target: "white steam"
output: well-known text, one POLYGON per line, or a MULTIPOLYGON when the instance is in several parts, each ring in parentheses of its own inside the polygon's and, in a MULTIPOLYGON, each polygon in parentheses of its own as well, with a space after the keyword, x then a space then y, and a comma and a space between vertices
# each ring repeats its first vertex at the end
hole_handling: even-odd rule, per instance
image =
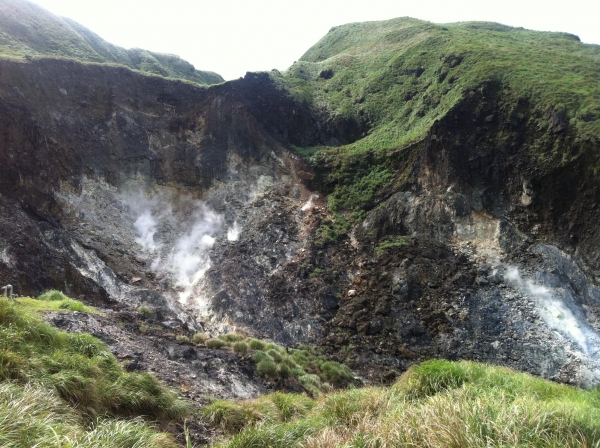
POLYGON ((150 210, 146 210, 138 217, 134 223, 134 226, 139 236, 135 241, 139 244, 146 250, 153 250, 158 248, 157 244, 154 241, 154 236, 156 232, 156 227, 157 223, 150 210))
MULTIPOLYGON (((216 235, 223 227, 223 217, 208 207, 205 203, 187 197, 161 193, 150 196, 143 193, 125 195, 123 201, 128 207, 134 218, 133 226, 137 234, 136 241, 144 252, 149 252, 156 255, 149 269, 171 280, 167 283, 174 285, 178 293, 180 302, 185 303, 193 294, 195 288, 211 266, 210 251, 214 244, 216 235), (158 235, 160 241, 156 241, 158 235)), ((235 238, 239 238, 239 227, 235 238)))
POLYGON ((239 238, 241 230, 237 222, 234 222, 233 226, 228 229, 227 237, 228 241, 237 241, 239 238))
POLYGON ((580 321, 568 307, 557 292, 542 285, 537 284, 530 279, 523 279, 521 275, 516 267, 508 267, 505 275, 505 279, 515 285, 522 291, 526 293, 536 300, 538 312, 548 327, 558 331, 577 344, 586 355, 589 355, 589 338, 588 333, 595 333, 580 321))
POLYGON ((301 208, 302 211, 306 211, 312 208, 314 199, 318 198, 318 195, 314 195, 313 193, 308 200, 301 208))
POLYGON ((194 286, 210 267, 209 251, 214 244, 215 240, 213 236, 222 226, 222 216, 217 214, 200 202, 194 214, 193 224, 190 230, 181 235, 176 242, 170 255, 167 259, 167 266, 168 270, 174 273, 177 280, 177 285, 188 288, 194 286))

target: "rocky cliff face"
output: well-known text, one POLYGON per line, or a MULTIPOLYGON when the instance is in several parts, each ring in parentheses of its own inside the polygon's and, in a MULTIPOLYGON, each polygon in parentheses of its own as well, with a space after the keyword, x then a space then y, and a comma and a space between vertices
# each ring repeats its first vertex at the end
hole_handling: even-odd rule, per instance
MULTIPOLYGON (((419 357, 441 357, 455 359, 484 359, 559 380, 586 384, 597 383, 598 305, 599 290, 595 283, 597 244, 596 235, 598 182, 589 168, 597 163, 597 142, 577 139, 574 130, 529 129, 523 120, 515 119, 517 110, 500 108, 500 98, 475 91, 433 127, 425 140, 409 148, 396 164, 397 169, 411 171, 405 184, 365 218, 354 230, 352 244, 356 249, 349 290, 334 318, 327 323, 329 346, 355 346, 356 363, 405 367, 419 357), (568 148, 571 158, 562 166, 541 162, 529 149, 533 139, 547 137, 547 154, 557 145, 568 148), (571 232, 579 225, 585 232, 571 232)), ((536 113, 522 104, 521 117, 536 113)))
POLYGON ((600 292, 596 285, 600 253, 598 227, 597 139, 581 137, 557 110, 545 111, 546 127, 535 127, 525 117, 541 113, 526 100, 505 104, 500 84, 476 85, 416 143, 384 153, 362 152, 341 169, 324 158, 309 166, 292 148, 352 143, 370 128, 366 121, 336 115, 296 99, 269 74, 248 74, 244 79, 208 88, 135 73, 127 69, 43 58, 29 63, 0 60, 0 282, 13 284, 18 293, 34 295, 53 287, 98 304, 146 305, 182 319, 191 328, 216 333, 235 329, 289 344, 311 342, 375 380, 391 379, 414 361, 431 357, 466 358, 499 363, 560 380, 585 384, 598 383, 598 315, 600 292), (330 212, 325 198, 342 179, 330 174, 383 164, 394 175, 356 222, 330 212))

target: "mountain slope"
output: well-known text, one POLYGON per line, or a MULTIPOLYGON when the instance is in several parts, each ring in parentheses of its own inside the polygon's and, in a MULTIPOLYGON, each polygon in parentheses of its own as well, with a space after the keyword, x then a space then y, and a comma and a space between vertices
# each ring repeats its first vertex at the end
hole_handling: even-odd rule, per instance
POLYGON ((516 29, 493 23, 464 23, 439 25, 403 17, 389 21, 351 24, 335 28, 280 77, 297 99, 309 101, 339 135, 320 146, 297 148, 317 173, 309 184, 326 197, 328 213, 318 213, 320 226, 314 233, 319 248, 308 271, 318 271, 339 299, 339 307, 325 326, 326 344, 333 355, 357 361, 352 365, 374 363, 391 370, 411 359, 433 357, 486 359, 566 381, 581 374, 590 378, 596 374, 563 370, 571 351, 568 341, 579 340, 573 348, 594 364, 598 354, 598 283, 600 271, 600 184, 598 180, 600 145, 600 46, 581 44, 576 36, 516 29), (531 341, 547 331, 542 327, 557 329, 563 342, 546 344, 543 356, 531 341), (341 354, 351 346, 356 355, 341 354), (543 358, 550 363, 544 367, 538 362, 543 358), (569 331, 580 327, 579 337, 569 331))
POLYGON ((469 89, 485 81, 502 84, 504 101, 511 102, 528 97, 541 114, 548 108, 558 111, 584 135, 600 135, 600 87, 597 81, 600 74, 600 46, 582 44, 576 36, 563 33, 547 33, 514 28, 492 23, 471 22, 440 25, 408 18, 401 18, 382 22, 355 23, 334 28, 302 57, 288 72, 288 77, 300 86, 315 103, 323 105, 334 115, 357 121, 368 135, 347 149, 360 151, 402 146, 422 138, 431 126, 461 100, 469 89))
POLYGON ((1 0, 0 5, 0 56, 17 58, 32 57, 63 57, 87 62, 119 64, 144 72, 167 77, 184 79, 201 84, 216 84, 224 81, 222 77, 212 72, 196 70, 191 64, 175 55, 156 53, 140 49, 125 49, 108 43, 99 36, 71 19, 58 17, 31 2, 18 0, 1 0))
MULTIPOLYGON (((600 205, 598 119, 598 47, 581 44, 572 36, 513 29, 494 24, 433 25, 413 18, 337 27, 286 73, 261 73, 207 88, 143 74, 121 67, 59 59, 0 60, 0 279, 22 293, 36 294, 47 288, 60 288, 91 303, 151 308, 187 323, 191 330, 215 335, 238 330, 283 344, 312 343, 373 381, 389 381, 417 361, 436 357, 479 360, 508 366, 556 380, 588 385, 600 383, 600 205)), ((89 49, 101 47, 88 35, 89 49)))

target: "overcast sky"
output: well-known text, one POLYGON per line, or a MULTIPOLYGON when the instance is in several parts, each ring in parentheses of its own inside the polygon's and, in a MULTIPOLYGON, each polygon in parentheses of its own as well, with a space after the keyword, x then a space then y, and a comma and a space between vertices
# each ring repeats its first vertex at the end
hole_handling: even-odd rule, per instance
POLYGON ((215 71, 228 80, 242 76, 248 71, 286 69, 334 26, 351 22, 388 19, 404 16, 408 16, 439 23, 476 20, 493 21, 537 30, 564 31, 578 35, 583 42, 600 44, 600 0, 572 0, 567 2, 552 0, 442 0, 251 0, 33 0, 38 4, 58 15, 72 18, 114 44, 128 48, 138 47, 154 51, 178 54, 199 69, 215 71))

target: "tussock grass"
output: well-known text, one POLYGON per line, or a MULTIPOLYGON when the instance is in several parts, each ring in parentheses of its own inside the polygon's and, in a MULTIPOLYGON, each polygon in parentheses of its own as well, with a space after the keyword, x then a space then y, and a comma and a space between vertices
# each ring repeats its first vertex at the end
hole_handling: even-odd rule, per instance
POLYGON ((192 340, 193 343, 199 345, 205 344, 205 343, 209 338, 209 336, 205 333, 197 333, 193 335, 192 340))
POLYGON ((215 339, 206 340, 206 347, 215 348, 231 347, 234 352, 242 354, 250 353, 259 375, 272 381, 293 377, 312 395, 317 395, 324 391, 330 391, 335 387, 342 388, 354 382, 355 378, 351 370, 346 366, 337 362, 330 361, 319 355, 315 348, 307 345, 292 349, 288 349, 273 343, 243 336, 235 333, 222 335, 215 339))
POLYGON ((236 402, 224 400, 218 400, 205 407, 202 412, 202 416, 206 421, 230 434, 235 434, 245 428, 249 428, 261 423, 269 423, 273 424, 290 421, 305 416, 315 406, 315 402, 305 395, 289 394, 279 392, 255 399, 236 402))
MULTIPOLYGON (((596 390, 584 390, 555 383, 505 368, 470 362, 453 362, 434 360, 412 367, 390 388, 362 388, 320 395, 315 400, 302 395, 277 394, 260 398, 275 403, 280 413, 259 413, 257 400, 252 400, 224 405, 238 413, 241 408, 248 414, 256 412, 259 418, 245 420, 243 425, 238 425, 229 438, 216 446, 223 447, 378 447, 476 448, 501 447, 600 447, 600 392, 596 390), (291 405, 294 411, 285 412, 291 405)), ((226 425, 230 415, 226 412, 220 415, 222 425, 226 425)))
POLYGON ((69 406, 51 389, 29 383, 24 385, 5 382, 0 385, 0 446, 7 448, 51 447, 88 448, 120 447, 124 448, 143 447, 176 447, 170 435, 161 433, 140 419, 135 419, 127 421, 110 419, 93 420, 90 426, 84 426, 80 416, 75 409, 69 406))
POLYGON ((234 352, 242 354, 244 354, 248 353, 248 346, 245 342, 241 341, 238 341, 234 343, 232 347, 233 347, 234 352))
POLYGON ((226 346, 226 342, 220 339, 218 339, 213 338, 205 341, 205 344, 207 348, 214 349, 219 349, 225 346, 226 346))
MULTIPOLYGON (((8 440, 0 446, 36 446, 22 437, 41 437, 40 446, 57 446, 54 437, 66 446, 170 446, 169 438, 156 432, 140 420, 126 422, 114 420, 114 416, 129 417, 143 416, 161 420, 181 420, 191 412, 189 404, 177 399, 176 394, 161 384, 150 374, 126 373, 101 341, 87 334, 71 334, 56 330, 41 319, 34 310, 20 303, 0 298, 0 385, 4 388, 0 394, 0 422, 15 421, 19 427, 30 428, 22 433, 13 427, 7 434, 8 440), (15 409, 24 414, 19 419, 14 416, 15 409), (105 419, 98 421, 100 415, 105 419)), ((65 302, 59 296, 53 303, 65 302)))

